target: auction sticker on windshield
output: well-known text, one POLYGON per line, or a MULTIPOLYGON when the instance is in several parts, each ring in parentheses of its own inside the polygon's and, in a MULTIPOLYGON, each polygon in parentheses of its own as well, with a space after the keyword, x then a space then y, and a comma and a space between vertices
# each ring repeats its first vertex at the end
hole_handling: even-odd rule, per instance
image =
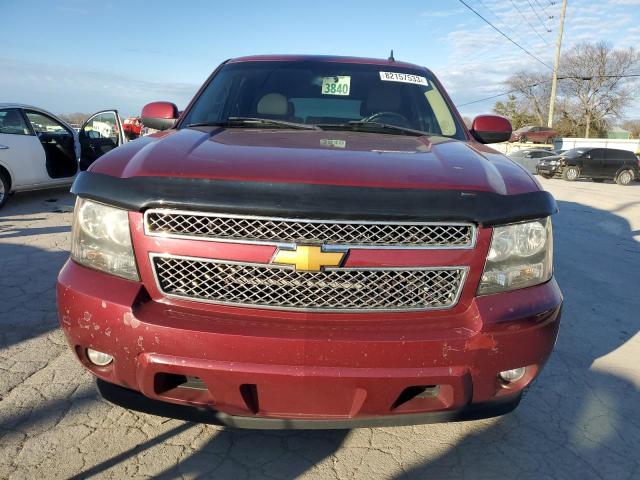
POLYGON ((411 74, 402 73, 394 72, 379 72, 381 80, 386 81, 392 81, 406 83, 422 85, 428 86, 428 80, 424 77, 411 74))
POLYGON ((324 95, 349 95, 350 89, 350 76, 334 76, 330 77, 322 77, 322 88, 321 93, 324 95))

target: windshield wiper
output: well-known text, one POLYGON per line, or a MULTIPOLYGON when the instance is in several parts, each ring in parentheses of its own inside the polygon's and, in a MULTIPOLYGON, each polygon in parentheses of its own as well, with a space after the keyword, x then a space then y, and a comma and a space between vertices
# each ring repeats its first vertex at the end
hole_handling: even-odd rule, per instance
POLYGON ((305 124, 273 119, 246 117, 228 117, 228 119, 224 121, 203 122, 188 124, 187 127, 215 126, 222 127, 245 127, 266 126, 295 129, 316 130, 319 128, 315 125, 305 124))
POLYGON ((419 136, 429 135, 429 133, 424 131, 398 126, 391 124, 377 122, 363 121, 349 121, 351 122, 338 124, 318 124, 317 126, 323 129, 332 130, 375 131, 385 133, 395 133, 419 136))

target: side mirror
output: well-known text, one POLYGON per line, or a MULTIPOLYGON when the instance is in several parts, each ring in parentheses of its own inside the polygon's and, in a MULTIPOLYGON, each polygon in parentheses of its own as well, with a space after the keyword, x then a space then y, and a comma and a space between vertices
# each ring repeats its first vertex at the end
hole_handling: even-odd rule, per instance
POLYGON ((175 104, 168 102, 153 102, 146 105, 143 109, 141 115, 141 120, 144 126, 156 130, 165 130, 171 128, 174 124, 178 117, 178 109, 175 104))
POLYGON ((510 139, 512 132, 512 127, 509 121, 503 117, 495 115, 481 115, 474 118, 470 131, 471 135, 479 142, 485 144, 504 142, 510 139))

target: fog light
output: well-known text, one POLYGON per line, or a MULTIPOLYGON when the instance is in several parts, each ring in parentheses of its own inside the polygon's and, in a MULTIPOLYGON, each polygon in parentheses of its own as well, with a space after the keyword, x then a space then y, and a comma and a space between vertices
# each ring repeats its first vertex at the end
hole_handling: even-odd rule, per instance
POLYGON ((503 371, 499 373, 499 378, 505 382, 510 383, 515 382, 521 380, 524 376, 526 372, 526 367, 519 368, 513 369, 503 371))
POLYGON ((86 351, 87 356, 91 363, 98 366, 105 366, 109 364, 113 361, 113 357, 106 353, 91 349, 92 348, 87 348, 86 351))

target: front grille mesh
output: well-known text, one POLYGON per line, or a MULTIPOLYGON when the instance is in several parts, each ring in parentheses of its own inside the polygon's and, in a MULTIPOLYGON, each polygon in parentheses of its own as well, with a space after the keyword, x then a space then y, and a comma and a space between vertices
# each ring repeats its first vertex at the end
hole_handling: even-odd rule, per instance
POLYGON ((256 217, 229 216, 160 210, 153 210, 146 213, 146 233, 238 241, 252 241, 272 243, 320 244, 376 246, 463 248, 471 247, 473 242, 474 226, 470 225, 443 224, 406 224, 359 222, 345 223, 333 221, 302 220, 256 217))
POLYGON ((465 270, 461 268, 433 269, 328 269, 320 272, 298 271, 286 266, 228 263, 199 259, 164 256, 155 256, 153 262, 160 289, 163 293, 190 299, 245 306, 330 311, 443 309, 453 307, 463 283, 465 270))

